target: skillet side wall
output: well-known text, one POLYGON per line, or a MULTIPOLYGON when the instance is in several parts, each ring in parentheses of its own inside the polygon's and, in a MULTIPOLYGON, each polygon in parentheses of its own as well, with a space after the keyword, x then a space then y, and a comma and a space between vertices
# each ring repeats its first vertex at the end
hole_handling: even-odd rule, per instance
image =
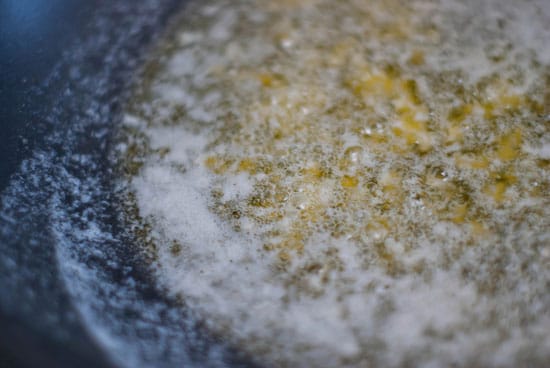
MULTIPOLYGON (((136 4, 129 0, 101 1, 74 1, 60 0, 52 2, 7 0, 0 2, 0 132, 0 189, 1 193, 0 227, 0 367, 72 367, 78 364, 89 367, 106 367, 111 365, 83 326, 56 266, 55 241, 51 233, 47 204, 55 189, 48 185, 46 167, 40 167, 36 158, 51 152, 57 152, 49 159, 58 160, 66 153, 64 146, 57 146, 47 137, 56 131, 65 132, 81 112, 70 100, 79 101, 79 81, 86 77, 92 78, 105 72, 106 66, 111 63, 106 85, 100 86, 101 101, 109 101, 108 110, 88 118, 116 116, 124 92, 132 75, 138 68, 145 49, 158 34, 168 18, 184 2, 172 0, 157 0, 158 8, 156 12, 146 12, 151 6, 151 0, 136 4), (76 61, 86 63, 78 67, 88 75, 76 75, 70 65, 76 61), (15 172, 22 166, 31 164, 37 167, 25 167, 27 175, 15 172), (36 183, 32 173, 45 172, 36 183), (126 56, 117 60, 107 58, 122 54, 126 56), (112 27, 96 34, 98 27, 112 27), (121 63, 122 59, 133 62, 121 63)), ((99 150, 92 140, 90 150, 99 150)))

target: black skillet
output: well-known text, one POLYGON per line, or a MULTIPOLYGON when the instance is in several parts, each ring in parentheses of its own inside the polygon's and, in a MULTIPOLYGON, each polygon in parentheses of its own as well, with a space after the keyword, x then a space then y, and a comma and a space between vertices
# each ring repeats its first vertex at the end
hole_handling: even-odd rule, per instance
POLYGON ((75 367, 150 366, 154 367, 209 366, 251 366, 251 361, 226 344, 222 339, 210 337, 200 326, 200 321, 184 311, 157 289, 117 214, 113 167, 109 154, 122 107, 133 77, 139 70, 151 45, 167 25, 183 8, 183 1, 173 0, 0 0, 0 344, 0 367, 75 367))

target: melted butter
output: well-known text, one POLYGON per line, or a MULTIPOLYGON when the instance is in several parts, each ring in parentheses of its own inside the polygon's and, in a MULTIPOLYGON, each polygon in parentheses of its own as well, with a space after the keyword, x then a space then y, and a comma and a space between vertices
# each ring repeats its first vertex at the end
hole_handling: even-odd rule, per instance
POLYGON ((485 4, 419 1, 284 1, 208 2, 192 6, 187 23, 177 28, 147 68, 127 113, 127 138, 131 143, 126 155, 130 186, 158 253, 159 280, 207 317, 207 327, 227 335, 250 352, 281 366, 402 366, 412 358, 415 364, 514 366, 528 353, 545 360, 544 343, 550 337, 536 325, 549 326, 537 306, 548 305, 544 291, 550 222, 548 183, 548 62, 536 40, 545 37, 542 25, 526 15, 511 1, 501 6, 517 15, 504 33, 499 8, 487 13, 485 4), (499 351, 506 344, 511 347, 504 364, 483 354, 499 351), (526 43, 519 39, 526 26, 539 36, 526 43))

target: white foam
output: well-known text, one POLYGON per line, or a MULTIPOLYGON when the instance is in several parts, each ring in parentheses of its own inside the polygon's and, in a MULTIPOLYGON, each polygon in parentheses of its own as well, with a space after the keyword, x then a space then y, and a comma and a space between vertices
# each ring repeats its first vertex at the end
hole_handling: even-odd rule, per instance
MULTIPOLYGON (((548 211, 541 203, 541 197, 495 206, 489 170, 513 170, 495 159, 484 172, 461 168, 450 153, 459 152, 463 144, 441 145, 441 132, 424 129, 417 138, 442 147, 424 155, 394 153, 399 149, 387 145, 384 152, 361 135, 383 134, 411 129, 405 119, 397 120, 394 109, 414 104, 405 94, 367 112, 368 117, 335 117, 325 112, 349 98, 339 82, 340 75, 366 67, 375 60, 407 62, 396 52, 409 53, 419 44, 401 44, 391 38, 383 48, 379 39, 365 41, 374 55, 347 60, 358 65, 341 68, 341 73, 324 72, 324 52, 312 46, 335 40, 349 41, 342 34, 368 34, 361 22, 354 24, 350 9, 361 9, 354 1, 336 4, 320 1, 319 9, 290 3, 271 15, 266 4, 232 3, 232 12, 222 6, 198 5, 197 14, 206 14, 202 28, 181 30, 187 47, 172 54, 160 75, 171 84, 159 82, 152 87, 159 97, 171 103, 182 103, 198 113, 186 115, 172 127, 166 127, 160 118, 141 125, 153 148, 170 148, 166 156, 150 155, 139 175, 130 181, 142 216, 153 225, 152 235, 158 246, 158 278, 163 285, 205 316, 209 327, 227 336, 247 350, 276 365, 315 366, 402 366, 408 362, 419 366, 514 366, 523 362, 527 353, 539 361, 546 359, 550 325, 548 317, 534 313, 536 302, 548 306, 544 288, 548 273, 538 259, 526 254, 542 247, 540 239, 548 235, 548 211), (444 198, 434 203, 421 198, 424 181, 420 174, 436 165, 442 166, 432 179, 437 190, 456 182, 467 182, 469 189, 453 184, 481 211, 462 225, 460 219, 438 218, 439 206, 452 208, 457 204, 444 198), (293 260, 282 268, 280 258, 288 255, 264 249, 285 239, 311 210, 314 215, 325 215, 317 206, 325 209, 327 218, 354 229, 335 236, 323 225, 304 227, 303 253, 289 251, 293 260), (294 172, 313 168, 320 161, 356 145, 365 149, 353 157, 354 169, 333 167, 334 176, 310 183, 294 172), (274 205, 251 204, 261 184, 270 185, 276 171, 289 194, 274 205), (276 54, 272 32, 286 30, 293 27, 293 46, 284 48, 284 59, 276 54), (362 179, 370 172, 377 191, 347 192, 342 186, 356 187, 351 177, 344 186, 341 180, 351 176, 362 179), (262 158, 274 164, 271 170, 238 169, 239 159, 262 158), (217 175, 204 164, 210 156, 229 160, 217 175), (389 206, 379 214, 377 208, 405 193, 402 209, 389 206), (261 84, 288 83, 286 88, 261 95, 261 84), (327 6, 350 17, 339 29, 340 21, 324 10, 327 6), (478 221, 498 228, 499 234, 483 227, 468 245, 478 221), (539 210, 527 220, 516 215, 527 206, 539 210), (269 132, 289 128, 291 132, 277 142, 269 132), (296 13, 303 17, 279 30, 285 18, 296 13), (283 212, 282 220, 267 220, 273 207, 283 212), (364 120, 370 132, 357 134, 357 122, 364 120), (217 92, 192 89, 203 81, 217 92), (357 204, 367 196, 373 200, 364 209, 357 204), (289 73, 286 81, 277 81, 277 74, 289 73), (174 240, 181 244, 181 252, 173 252, 174 240), (276 166, 279 158, 289 164, 282 169, 276 166), (270 19, 274 22, 254 23, 253 19, 270 19), (260 78, 265 69, 270 73, 264 82, 260 78), (182 164, 186 170, 174 169, 174 164, 182 164), (390 223, 379 225, 385 215, 390 223), (316 144, 322 152, 314 157, 316 144), (345 198, 344 210, 337 204, 345 198), (219 190, 221 200, 212 197, 219 190)), ((510 65, 525 71, 529 78, 507 89, 514 94, 529 92, 541 70, 526 68, 529 52, 540 46, 543 24, 522 15, 523 8, 506 1, 487 14, 486 6, 445 1, 440 5, 419 2, 414 6, 437 14, 411 13, 412 23, 433 20, 446 43, 436 43, 426 50, 426 71, 418 73, 419 91, 433 93, 426 73, 443 71, 462 72, 467 87, 494 73, 511 73, 510 65), (518 16, 509 18, 511 30, 522 30, 521 42, 512 34, 513 53, 500 65, 486 56, 486 45, 502 38, 485 24, 508 12, 518 16), (463 22, 471 22, 471 28, 461 29, 463 22)), ((493 131, 483 117, 485 110, 481 105, 466 119, 465 144, 483 134, 486 141, 494 145, 514 122, 502 120, 503 131, 493 131)), ((434 119, 445 120, 449 103, 443 95, 431 95, 432 106, 413 115, 420 126, 434 119)), ((512 163, 537 178, 544 176, 534 168, 535 157, 547 157, 545 145, 512 163)), ((504 195, 516 200, 528 190, 527 178, 518 177, 518 187, 508 188, 504 195)), ((382 2, 373 2, 374 11, 393 19, 382 2)), ((377 90, 364 98, 364 104, 380 101, 377 90)), ((396 18, 406 23, 409 13, 398 7, 396 18)), ((502 91, 488 92, 489 99, 501 98, 502 91)), ((545 54, 534 53, 537 61, 545 63, 545 54)), ((168 116, 169 107, 159 115, 168 116)))

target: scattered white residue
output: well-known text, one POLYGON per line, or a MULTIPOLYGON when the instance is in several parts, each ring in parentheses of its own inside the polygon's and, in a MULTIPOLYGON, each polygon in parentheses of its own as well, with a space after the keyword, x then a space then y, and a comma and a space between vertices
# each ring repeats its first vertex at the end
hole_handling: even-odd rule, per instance
MULTIPOLYGON (((41 116, 34 121, 39 132, 49 132, 43 137, 33 137, 34 150, 23 161, 0 196, 0 308, 4 317, 14 315, 14 326, 20 326, 24 335, 32 333, 34 344, 48 348, 41 353, 52 363, 76 361, 82 353, 83 364, 102 365, 108 362, 117 367, 225 367, 232 363, 245 364, 230 353, 227 345, 201 331, 198 316, 175 305, 174 300, 165 297, 151 279, 132 238, 117 219, 118 201, 110 171, 114 164, 107 159, 108 139, 118 118, 112 106, 119 106, 122 92, 136 67, 137 55, 166 18, 167 9, 175 10, 174 1, 145 0, 138 3, 127 1, 115 1, 96 4, 91 19, 86 19, 86 35, 64 51, 62 58, 44 85, 34 86, 29 98, 38 100, 30 106, 40 111, 29 111, 29 116, 41 116), (63 352, 59 357, 48 355, 63 352)), ((178 87, 170 91, 164 88, 159 91, 165 100, 184 101, 186 96, 178 87)), ((135 115, 127 114, 122 124, 140 128, 145 121, 135 115)), ((114 149, 122 151, 128 148, 128 144, 118 144, 114 149)), ((174 151, 175 159, 189 155, 174 151)))

